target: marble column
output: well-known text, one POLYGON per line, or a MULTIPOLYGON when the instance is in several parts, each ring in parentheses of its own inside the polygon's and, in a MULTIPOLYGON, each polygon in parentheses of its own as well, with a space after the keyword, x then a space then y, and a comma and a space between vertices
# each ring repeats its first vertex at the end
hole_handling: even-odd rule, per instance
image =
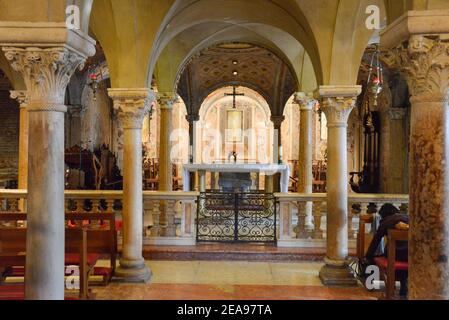
POLYGON ((449 32, 449 11, 430 11, 420 12, 412 11, 392 25, 381 36, 381 43, 384 48, 391 49, 392 60, 401 70, 407 79, 411 96, 411 128, 410 151, 410 202, 409 209, 410 221, 409 244, 409 299, 449 299, 449 164, 447 160, 449 156, 449 40, 447 36, 449 32))
POLYGON ((64 242, 65 238, 64 199, 64 114, 67 108, 64 104, 65 90, 74 71, 83 64, 87 57, 95 53, 94 40, 78 31, 68 30, 64 25, 40 23, 28 23, 22 27, 18 24, 10 25, 3 24, 0 28, 0 45, 13 69, 21 74, 26 86, 28 101, 27 105, 29 126, 28 186, 27 207, 28 205, 25 297, 29 300, 64 300, 64 242), (7 38, 7 43, 1 40, 7 38), (42 48, 42 43, 48 44, 42 48), (13 38, 9 37, 13 33, 13 38))
POLYGON ((171 149, 170 135, 172 130, 172 115, 173 105, 176 101, 177 97, 176 93, 158 93, 157 96, 158 105, 161 113, 160 134, 159 163, 159 190, 164 191, 172 191, 173 178, 172 177, 172 165, 170 157, 171 149))
MULTIPOLYGON (((313 148, 312 130, 313 128, 313 109, 318 102, 310 96, 308 96, 304 93, 300 92, 295 95, 295 102, 300 106, 300 125, 299 148, 298 188, 297 193, 307 193, 311 194, 313 191, 313 170, 312 166, 313 156, 312 152, 313 148)), ((304 212, 298 212, 298 214, 304 216, 307 222, 311 222, 312 218, 312 203, 308 201, 303 208, 304 212)), ((300 232, 296 233, 298 238, 305 238, 309 236, 305 229, 305 225, 301 226, 298 226, 300 232)))
POLYGON ((325 260, 325 264, 320 271, 320 278, 325 285, 350 286, 358 284, 348 263, 348 181, 349 179, 347 157, 347 129, 349 116, 355 105, 357 96, 361 93, 361 86, 320 86, 316 93, 316 97, 322 100, 321 109, 326 114, 328 129, 328 158, 327 181, 327 252, 325 260))
MULTIPOLYGON (((18 101, 20 110, 19 137, 19 153, 18 176, 18 188, 27 190, 28 185, 27 183, 28 179, 28 134, 29 132, 28 121, 27 98, 26 91, 11 91, 11 98, 18 101)), ((24 204, 21 204, 22 209, 26 209, 25 208, 24 204)))
POLYGON ((109 96, 113 99, 115 109, 124 131, 123 190, 123 243, 120 264, 116 271, 116 275, 117 280, 129 282, 145 282, 150 280, 151 276, 151 272, 146 265, 142 255, 143 243, 143 202, 142 171, 142 129, 144 117, 150 110, 154 99, 154 95, 150 90, 145 88, 139 89, 118 89, 108 89, 109 96))
MULTIPOLYGON (((283 121, 285 120, 285 116, 278 116, 274 115, 270 117, 273 123, 274 129, 273 134, 274 132, 273 147, 273 163, 277 164, 283 162, 283 156, 282 137, 281 130, 283 121)), ((280 192, 280 173, 277 173, 271 176, 266 176, 266 180, 265 184, 267 192, 280 192)))

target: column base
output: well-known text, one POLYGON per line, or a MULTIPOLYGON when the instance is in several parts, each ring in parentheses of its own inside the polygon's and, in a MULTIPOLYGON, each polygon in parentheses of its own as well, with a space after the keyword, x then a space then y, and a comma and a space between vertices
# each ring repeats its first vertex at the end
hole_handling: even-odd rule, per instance
POLYGON ((116 269, 115 274, 113 279, 117 282, 140 283, 147 283, 151 281, 152 273, 148 266, 146 266, 143 259, 139 261, 129 261, 121 260, 119 265, 116 269))
POLYGON ((345 262, 340 264, 328 263, 325 260, 326 264, 320 269, 319 275, 320 279, 325 286, 334 286, 349 287, 358 286, 358 282, 354 275, 354 273, 350 266, 345 262))

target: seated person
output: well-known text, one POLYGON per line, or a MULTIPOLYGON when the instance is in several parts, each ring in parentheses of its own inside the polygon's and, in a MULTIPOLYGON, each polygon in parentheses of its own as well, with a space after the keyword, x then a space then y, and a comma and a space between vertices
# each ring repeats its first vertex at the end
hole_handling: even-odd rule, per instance
MULTIPOLYGON (((376 252, 383 238, 388 235, 388 230, 395 229, 397 225, 405 224, 409 224, 409 216, 404 214, 400 214, 400 210, 393 205, 388 203, 381 207, 379 214, 381 218, 379 226, 369 247, 365 256, 365 261, 366 265, 373 265, 376 252)), ((404 241, 398 241, 396 248, 396 261, 408 262, 408 243, 404 241)), ((398 270, 395 275, 400 282, 401 284, 400 296, 407 296, 407 285, 408 271, 398 270)), ((389 253, 384 250, 385 256, 389 253)))

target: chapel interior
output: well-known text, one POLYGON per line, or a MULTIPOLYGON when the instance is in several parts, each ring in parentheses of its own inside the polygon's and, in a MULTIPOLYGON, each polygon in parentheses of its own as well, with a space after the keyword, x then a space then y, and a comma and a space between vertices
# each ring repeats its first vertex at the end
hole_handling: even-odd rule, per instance
POLYGON ((449 0, 4 0, 0 2, 0 300, 127 299, 205 299, 376 299, 449 300, 449 169, 446 159, 449 155, 449 0), (411 222, 384 235, 389 249, 402 241, 408 244, 408 262, 397 262, 394 255, 375 260, 381 276, 374 291, 366 286, 362 261, 376 230, 381 207, 390 203, 411 222), (397 270, 408 272, 408 291, 405 297, 398 296, 397 270))

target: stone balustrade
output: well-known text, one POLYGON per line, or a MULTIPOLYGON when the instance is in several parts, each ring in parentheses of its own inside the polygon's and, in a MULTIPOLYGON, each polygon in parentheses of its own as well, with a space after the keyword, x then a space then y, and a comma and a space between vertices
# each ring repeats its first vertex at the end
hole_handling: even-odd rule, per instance
MULTIPOLYGON (((144 224, 143 225, 144 244, 169 245, 195 245, 195 231, 196 201, 199 193, 194 192, 167 192, 145 191, 143 194, 143 206, 144 210, 143 217, 144 224)), ((105 212, 112 212, 116 214, 117 221, 121 221, 122 205, 122 199, 123 195, 122 191, 95 191, 69 190, 65 192, 65 204, 66 212, 90 212, 94 213, 105 212)), ((0 212, 20 212, 19 203, 21 199, 26 199, 27 195, 26 190, 0 190, 0 212)))
MULTIPOLYGON (((143 191, 143 227, 144 245, 195 245, 195 235, 196 201, 199 193, 193 192, 167 192, 143 191)), ((278 246, 291 247, 325 247, 327 203, 326 194, 317 193, 313 194, 285 193, 275 194, 278 204, 278 246), (308 215, 306 209, 306 203, 312 203, 312 214, 308 215)), ((392 203, 407 214, 409 199, 408 195, 370 194, 350 194, 348 198, 348 230, 349 246, 354 248, 358 230, 359 214, 376 214, 384 203, 392 203)), ((65 191, 65 204, 67 212, 114 212, 118 221, 121 220, 122 201, 123 191, 65 191)), ((20 212, 19 202, 27 196, 26 190, 0 190, 0 211, 20 212)), ((371 231, 368 227, 367 232, 371 231)))
MULTIPOLYGON (((327 199, 326 194, 306 194, 292 193, 286 194, 280 193, 275 195, 278 200, 279 229, 278 242, 278 246, 285 247, 325 247, 327 204, 327 199), (306 203, 312 203, 312 214, 307 216, 306 207, 306 203)), ((358 233, 358 223, 360 214, 376 214, 382 205, 386 203, 391 203, 400 209, 403 213, 408 213, 409 195, 373 194, 350 194, 348 198, 348 233, 349 245, 352 249, 356 245, 355 241, 358 233)), ((369 227, 366 232, 371 232, 369 227)))

